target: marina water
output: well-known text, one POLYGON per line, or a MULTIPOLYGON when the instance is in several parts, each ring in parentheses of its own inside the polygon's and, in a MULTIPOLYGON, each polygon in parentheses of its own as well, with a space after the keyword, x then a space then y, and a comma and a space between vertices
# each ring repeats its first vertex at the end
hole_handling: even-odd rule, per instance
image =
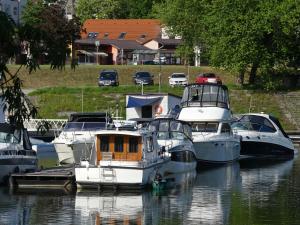
POLYGON ((0 188, 0 224, 19 225, 68 224, 201 224, 300 224, 300 181, 299 177, 300 171, 300 160, 297 156, 293 160, 277 160, 243 161, 219 167, 200 169, 195 173, 179 175, 170 181, 173 187, 162 191, 122 192, 109 192, 87 191, 71 193, 66 191, 44 190, 23 190, 14 192, 4 187, 0 188), (182 183, 183 179, 187 181, 182 183))

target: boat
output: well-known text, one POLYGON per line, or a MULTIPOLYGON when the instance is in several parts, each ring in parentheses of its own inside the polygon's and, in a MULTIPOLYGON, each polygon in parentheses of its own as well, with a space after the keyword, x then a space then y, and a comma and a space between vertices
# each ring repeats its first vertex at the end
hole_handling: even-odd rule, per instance
POLYGON ((293 157, 297 151, 294 146, 292 141, 287 134, 286 134, 279 121, 276 117, 263 113, 250 113, 239 115, 237 120, 231 124, 232 128, 235 133, 241 136, 241 155, 250 156, 284 156, 293 157))
POLYGON ((81 164, 75 167, 75 174, 77 186, 79 188, 104 188, 108 187, 128 189, 141 189, 152 183, 157 173, 163 174, 163 166, 171 159, 162 152, 157 140, 157 133, 143 129, 130 130, 116 129, 107 129, 95 132, 95 142, 93 150, 89 157, 79 163, 81 164))
POLYGON ((53 143, 58 156, 59 164, 62 165, 78 164, 82 155, 82 150, 87 148, 91 149, 94 142, 94 133, 98 130, 105 129, 107 125, 111 120, 110 116, 106 113, 75 113, 70 115, 69 119, 62 131, 52 142, 53 143))
POLYGON ((13 125, 6 123, 0 123, 0 183, 2 184, 7 182, 10 174, 14 173, 18 173, 34 171, 37 169, 38 163, 36 152, 32 150, 32 147, 30 142, 28 133, 26 129, 18 129, 13 125))
POLYGON ((197 160, 203 164, 222 164, 238 160, 240 155, 240 137, 232 132, 230 124, 232 119, 232 114, 229 105, 229 100, 228 89, 225 85, 209 83, 202 84, 192 84, 185 87, 181 103, 181 109, 177 118, 180 120, 185 121, 190 123, 192 127, 192 136, 197 160))
POLYGON ((194 146, 192 139, 192 133, 191 126, 186 122, 182 121, 172 118, 157 118, 150 122, 148 126, 149 130, 157 133, 157 140, 159 145, 163 152, 169 155, 171 159, 165 167, 163 177, 173 174, 186 172, 191 171, 196 169, 197 163, 194 146))

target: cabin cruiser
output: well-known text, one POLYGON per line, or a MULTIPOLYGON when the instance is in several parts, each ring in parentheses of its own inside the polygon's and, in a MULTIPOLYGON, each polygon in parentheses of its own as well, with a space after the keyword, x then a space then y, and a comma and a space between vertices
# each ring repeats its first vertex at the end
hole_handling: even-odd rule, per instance
POLYGON ((268 156, 272 155, 281 156, 294 156, 295 152, 297 152, 291 140, 285 132, 282 127, 278 119, 270 115, 262 113, 249 113, 240 115, 238 119, 231 125, 234 132, 242 137, 241 144, 241 155, 260 156, 268 156))
POLYGON ((10 174, 20 172, 24 172, 35 171, 37 168, 37 157, 35 151, 33 151, 29 138, 29 136, 26 129, 18 129, 14 126, 10 124, 6 123, 0 123, 0 183, 6 183, 10 174))
POLYGON ((83 149, 87 148, 91 149, 94 142, 94 133, 98 130, 105 129, 107 125, 111 120, 111 119, 107 113, 75 113, 70 115, 70 117, 59 136, 54 139, 52 143, 53 143, 58 156, 59 164, 62 165, 72 164, 79 163, 82 152, 83 149))
POLYGON ((192 134, 197 161, 210 164, 215 163, 227 163, 239 159, 240 153, 240 137, 232 132, 230 124, 232 117, 229 105, 229 101, 228 90, 226 86, 217 84, 207 83, 203 84, 192 84, 185 87, 181 103, 181 111, 180 111, 177 119, 191 123, 192 129, 192 134))
POLYGON ((148 128, 149 130, 157 133, 157 140, 159 145, 163 152, 169 155, 171 159, 164 171, 165 173, 163 176, 190 171, 196 169, 197 163, 194 147, 192 139, 192 133, 191 126, 186 122, 178 120, 171 118, 157 118, 149 123, 148 128))
POLYGON ((163 174, 163 166, 171 159, 162 152, 157 141, 157 136, 155 132, 149 131, 142 129, 136 130, 108 129, 95 132, 95 142, 93 150, 90 155, 86 159, 81 161, 80 165, 75 167, 75 173, 77 185, 78 188, 91 187, 106 188, 104 187, 123 188, 142 188, 152 183, 157 174, 163 174))

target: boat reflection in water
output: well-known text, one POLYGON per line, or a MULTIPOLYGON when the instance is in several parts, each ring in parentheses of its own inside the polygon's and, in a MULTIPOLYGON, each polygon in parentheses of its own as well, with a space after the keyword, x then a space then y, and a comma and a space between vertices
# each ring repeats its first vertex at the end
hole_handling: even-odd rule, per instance
POLYGON ((268 200, 273 192, 277 191, 279 186, 284 179, 284 177, 289 175, 293 167, 294 159, 288 160, 277 160, 275 157, 274 159, 262 160, 257 160, 259 159, 244 161, 240 162, 241 170, 240 174, 242 178, 241 187, 243 199, 245 196, 249 200, 251 199, 268 200))
POLYGON ((171 219, 175 217, 176 222, 182 223, 186 219, 184 215, 188 214, 192 200, 192 188, 196 175, 196 171, 192 171, 194 172, 178 174, 167 178, 171 183, 172 189, 167 189, 161 192, 148 191, 140 192, 122 192, 118 193, 114 192, 97 192, 85 191, 76 193, 75 209, 80 215, 81 220, 79 224, 158 224, 162 219, 167 217, 171 219), (179 215, 175 214, 174 208, 177 208, 183 212, 179 215))
POLYGON ((193 222, 197 221, 198 223, 209 224, 227 224, 228 222, 231 206, 231 196, 232 192, 235 188, 240 182, 240 170, 238 161, 233 163, 225 165, 224 166, 207 168, 206 169, 202 168, 199 170, 197 176, 193 190, 193 200, 189 214, 187 214, 189 221, 193 222))

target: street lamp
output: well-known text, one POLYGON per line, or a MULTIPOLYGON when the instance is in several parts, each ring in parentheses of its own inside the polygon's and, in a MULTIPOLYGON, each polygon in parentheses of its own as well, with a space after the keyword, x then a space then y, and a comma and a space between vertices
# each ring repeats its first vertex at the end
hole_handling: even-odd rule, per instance
POLYGON ((160 68, 159 71, 159 93, 161 93, 161 69, 162 71, 161 62, 161 57, 160 50, 164 47, 163 43, 158 49, 159 64, 160 68))
POLYGON ((96 62, 98 66, 98 54, 100 43, 100 42, 98 39, 96 42, 95 40, 96 52, 96 62))

